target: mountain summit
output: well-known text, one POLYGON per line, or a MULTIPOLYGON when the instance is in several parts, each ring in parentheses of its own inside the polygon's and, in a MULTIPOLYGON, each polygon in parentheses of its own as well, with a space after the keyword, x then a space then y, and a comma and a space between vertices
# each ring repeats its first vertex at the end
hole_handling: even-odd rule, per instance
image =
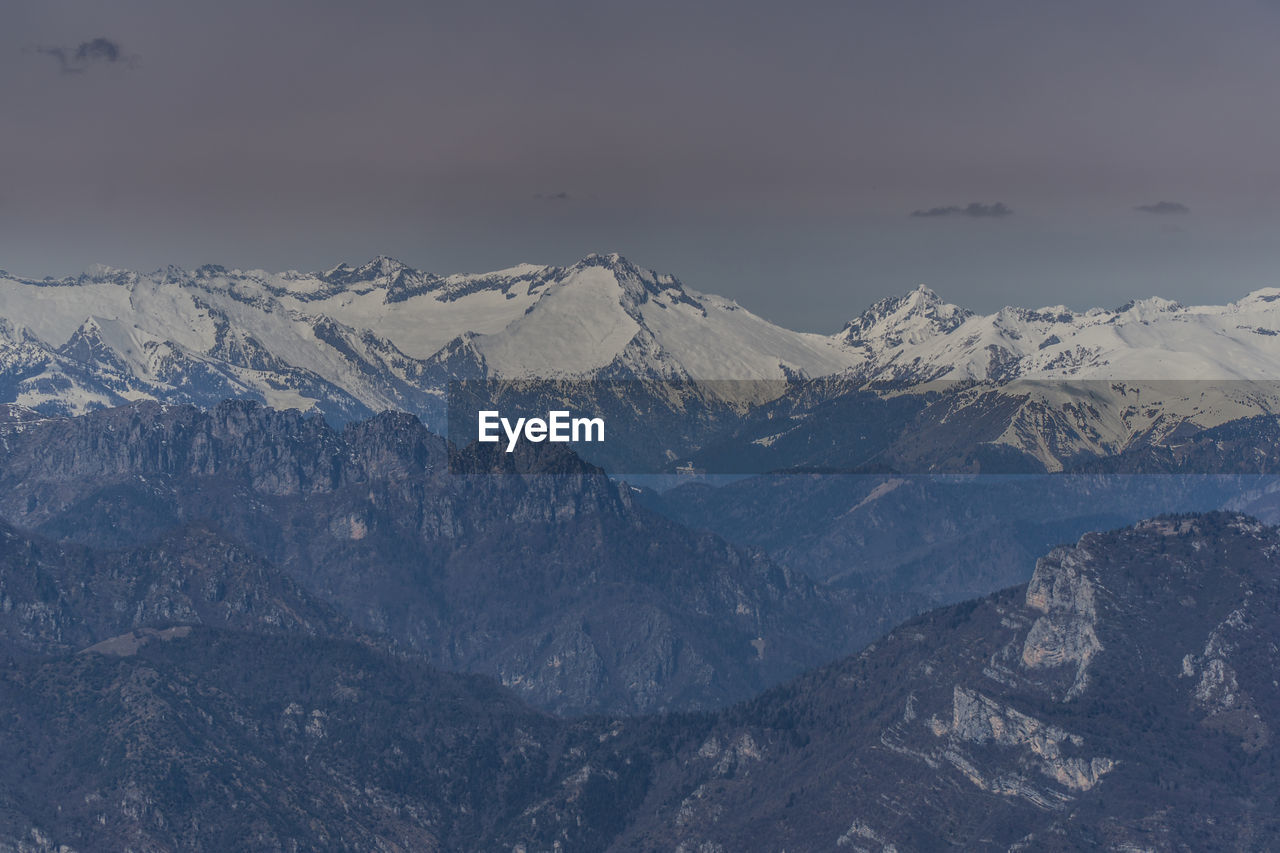
POLYGON ((972 312, 945 302, 931 289, 921 283, 912 291, 902 296, 885 298, 875 303, 857 318, 849 322, 837 337, 851 346, 873 348, 877 343, 883 347, 896 347, 922 343, 938 335, 944 335, 953 331, 967 319, 972 316, 972 312))

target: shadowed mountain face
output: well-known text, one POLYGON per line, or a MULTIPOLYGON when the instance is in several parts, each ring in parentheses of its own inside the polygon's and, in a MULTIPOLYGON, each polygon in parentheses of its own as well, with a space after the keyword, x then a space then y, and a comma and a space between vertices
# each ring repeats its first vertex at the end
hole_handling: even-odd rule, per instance
POLYGON ((706 725, 687 720, 636 727, 595 720, 571 724, 531 710, 486 678, 443 673, 353 644, 323 640, 182 629, 105 644, 97 651, 0 669, 0 708, 6 731, 0 750, 0 850, 189 850, 361 849, 432 851, 510 849, 517 839, 548 850, 556 839, 575 849, 603 849, 645 790, 652 767, 706 725))
MULTIPOLYGON (((708 534, 696 533, 633 503, 630 490, 564 452, 478 454, 464 467, 494 474, 449 474, 448 446, 411 416, 385 415, 335 431, 321 420, 241 402, 222 405, 209 412, 146 403, 69 419, 8 422, 0 455, 0 515, 51 544, 42 544, 41 578, 9 593, 24 621, 14 630, 25 650, 57 651, 132 628, 179 620, 251 628, 248 620, 213 615, 198 602, 218 602, 217 584, 256 571, 279 613, 304 612, 300 600, 347 623, 336 635, 367 634, 396 649, 425 655, 440 667, 492 674, 538 706, 562 712, 694 708, 725 704, 852 649, 856 628, 841 597, 821 592, 810 580, 708 534), (140 575, 117 589, 100 578, 100 566, 119 565, 122 547, 135 562, 158 566, 164 553, 198 555, 201 571, 162 607, 140 575), (61 618, 78 596, 112 603, 110 616, 72 626, 61 618), (197 579, 215 585, 212 594, 188 589, 197 579)), ((275 627, 320 631, 321 620, 280 616, 275 627)), ((165 584, 185 575, 155 570, 165 584)))
POLYGON ((507 692, 472 676, 446 675, 366 646, 334 641, 196 630, 140 632, 77 655, 14 662, 0 672, 0 712, 11 735, 0 741, 0 835, 12 848, 131 846, 155 849, 322 848, 571 850, 1270 849, 1279 843, 1280 721, 1280 534, 1241 515, 1168 516, 1053 550, 1039 561, 1030 584, 914 619, 860 654, 714 715, 563 721, 525 709, 507 692))
POLYGON ((0 522, 0 651, 20 656, 74 652, 99 641, 140 627, 201 624, 258 632, 355 639, 361 635, 331 607, 317 600, 271 565, 199 525, 177 527, 142 547, 104 550, 28 536, 0 522))
POLYGON ((1165 512, 1208 511, 1276 486, 1272 477, 1091 475, 929 476, 788 474, 752 478, 714 488, 693 482, 660 494, 644 493, 646 504, 690 527, 709 530, 737 544, 764 549, 775 561, 807 574, 832 589, 849 593, 862 616, 863 638, 868 643, 904 620, 933 607, 961 601, 1027 581, 1037 558, 1058 543, 1074 541, 1088 531, 1114 528, 1165 512))
POLYGON ((811 674, 723 715, 704 743, 680 756, 679 800, 652 800, 618 842, 619 849, 682 843, 689 849, 1042 849, 1269 849, 1279 842, 1280 722, 1280 535, 1243 516, 1170 516, 1119 532, 1085 535, 1076 546, 1055 549, 1039 561, 1029 585, 913 619, 855 658, 811 674))

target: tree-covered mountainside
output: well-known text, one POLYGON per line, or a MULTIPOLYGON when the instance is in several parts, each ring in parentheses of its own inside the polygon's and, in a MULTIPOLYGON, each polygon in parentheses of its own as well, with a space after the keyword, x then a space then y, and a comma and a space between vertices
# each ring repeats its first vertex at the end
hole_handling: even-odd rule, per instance
POLYGON ((1 672, 0 835, 8 849, 776 850, 1046 849, 1271 849, 1280 843, 1280 762, 1275 731, 1280 724, 1280 533, 1241 515, 1163 516, 1127 529, 1089 535, 1042 557, 1029 584, 914 618, 861 653, 714 714, 559 719, 524 707, 511 692, 477 676, 451 675, 359 642, 195 627, 133 632, 79 653, 10 660, 1 672))
POLYGON ((468 450, 467 474, 451 473, 449 445, 411 416, 386 414, 336 430, 321 419, 241 401, 203 410, 146 403, 81 416, 8 423, 0 450, 0 516, 25 531, 10 549, 34 548, 42 555, 8 591, 14 609, 5 615, 29 650, 55 651, 169 618, 235 628, 272 618, 271 628, 322 632, 318 608, 343 621, 337 637, 357 631, 445 668, 491 674, 538 706, 562 712, 632 712, 719 707, 852 650, 865 634, 847 595, 830 593, 803 575, 707 533, 696 533, 634 502, 631 489, 556 447, 544 446, 509 455, 491 448, 468 450), (236 613, 226 597, 264 595, 279 617, 236 613), (102 617, 70 616, 79 600, 102 617), (252 592, 239 591, 249 573, 262 579, 252 592))
POLYGON ((615 849, 816 850, 904 850, 1271 849, 1280 843, 1280 752, 1276 734, 1280 721, 1280 533, 1242 515, 1166 516, 1115 532, 1086 534, 1075 546, 1056 548, 1040 559, 1029 585, 936 611, 905 623, 859 655, 805 676, 722 714, 703 743, 682 753, 668 797, 652 796, 615 849))

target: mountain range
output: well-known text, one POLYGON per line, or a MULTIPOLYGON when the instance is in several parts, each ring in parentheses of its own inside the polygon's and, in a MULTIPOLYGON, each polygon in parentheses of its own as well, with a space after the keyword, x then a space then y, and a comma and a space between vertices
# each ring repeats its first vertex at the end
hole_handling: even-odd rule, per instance
POLYGON ((176 267, 146 275, 102 268, 65 280, 0 277, 0 721, 0 850, 162 849, 637 850, 1185 849, 1268 849, 1279 843, 1275 730, 1280 716, 1277 576, 1280 443, 1280 291, 1260 291, 1225 307, 1185 307, 1156 298, 1110 310, 1007 309, 985 317, 946 303, 925 287, 877 303, 832 336, 793 332, 614 254, 563 267, 522 266, 486 275, 430 275, 387 258, 312 274, 176 267), (468 444, 468 414, 493 405, 524 412, 564 406, 604 416, 609 445, 468 444), (720 483, 697 470, 761 474, 720 483))
MULTIPOLYGON (((615 470, 658 471, 700 453, 699 465, 756 471, 799 466, 855 469, 882 456, 894 470, 934 471, 1000 467, 1057 470, 1147 446, 1176 444, 1190 433, 1280 409, 1280 289, 1260 290, 1225 306, 1184 306, 1154 297, 1112 309, 1009 308, 984 316, 947 303, 926 287, 875 303, 833 336, 796 332, 773 325, 730 300, 688 289, 675 277, 643 269, 616 255, 592 255, 569 267, 523 265, 483 275, 434 275, 385 257, 318 273, 244 271, 209 265, 191 271, 169 268, 148 274, 100 268, 72 278, 35 280, 0 273, 0 400, 44 414, 75 414, 143 399, 210 406, 231 396, 319 413, 339 424, 389 409, 417 414, 437 433, 448 433, 448 383, 458 380, 577 380, 585 384, 639 380, 633 412, 613 410, 615 431, 634 455, 585 455, 615 470), (884 407, 887 395, 907 393, 911 435, 925 435, 924 450, 851 449, 808 432, 825 424, 823 405, 884 407), (653 419, 667 412, 671 440, 655 445, 653 419), (759 415, 743 431, 743 409, 759 415)), ((601 405, 597 387, 578 396, 584 408, 601 405)))
POLYGON ((1242 515, 1167 516, 1054 549, 1039 560, 1028 584, 926 614, 896 629, 862 652, 716 714, 559 719, 524 708, 508 691, 474 676, 449 675, 356 641, 187 626, 129 632, 71 654, 12 660, 0 672, 0 708, 9 736, 0 741, 0 838, 13 850, 135 849, 696 850, 1082 850, 1271 849, 1280 838, 1276 728, 1280 723, 1278 533, 1242 515))
POLYGON ((739 548, 710 533, 691 530, 637 503, 634 490, 558 448, 536 448, 528 454, 487 453, 487 473, 451 474, 446 443, 409 415, 387 413, 336 431, 321 418, 229 400, 208 411, 146 402, 74 417, 0 423, 0 516, 10 522, 0 593, 0 652, 29 655, 67 652, 125 631, 177 622, 334 637, 376 636, 382 648, 421 657, 447 669, 486 673, 542 708, 563 713, 684 710, 722 706, 856 647, 875 632, 860 601, 824 589, 756 549, 739 548))

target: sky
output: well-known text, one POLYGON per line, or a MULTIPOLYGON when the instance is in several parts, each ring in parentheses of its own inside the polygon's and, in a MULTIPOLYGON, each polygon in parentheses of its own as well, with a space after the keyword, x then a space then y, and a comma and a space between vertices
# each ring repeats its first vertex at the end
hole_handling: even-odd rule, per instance
POLYGON ((874 300, 926 283, 948 300, 984 312, 1009 304, 1107 307, 1155 293, 1186 302, 1223 302, 1280 280, 1280 0, 865 2, 472 2, 73 2, 5 0, 0 18, 0 269, 33 277, 72 275, 95 263, 150 271, 168 264, 316 270, 386 254, 433 272, 485 271, 524 262, 567 264, 591 252, 616 252, 794 328, 831 333, 874 300))

